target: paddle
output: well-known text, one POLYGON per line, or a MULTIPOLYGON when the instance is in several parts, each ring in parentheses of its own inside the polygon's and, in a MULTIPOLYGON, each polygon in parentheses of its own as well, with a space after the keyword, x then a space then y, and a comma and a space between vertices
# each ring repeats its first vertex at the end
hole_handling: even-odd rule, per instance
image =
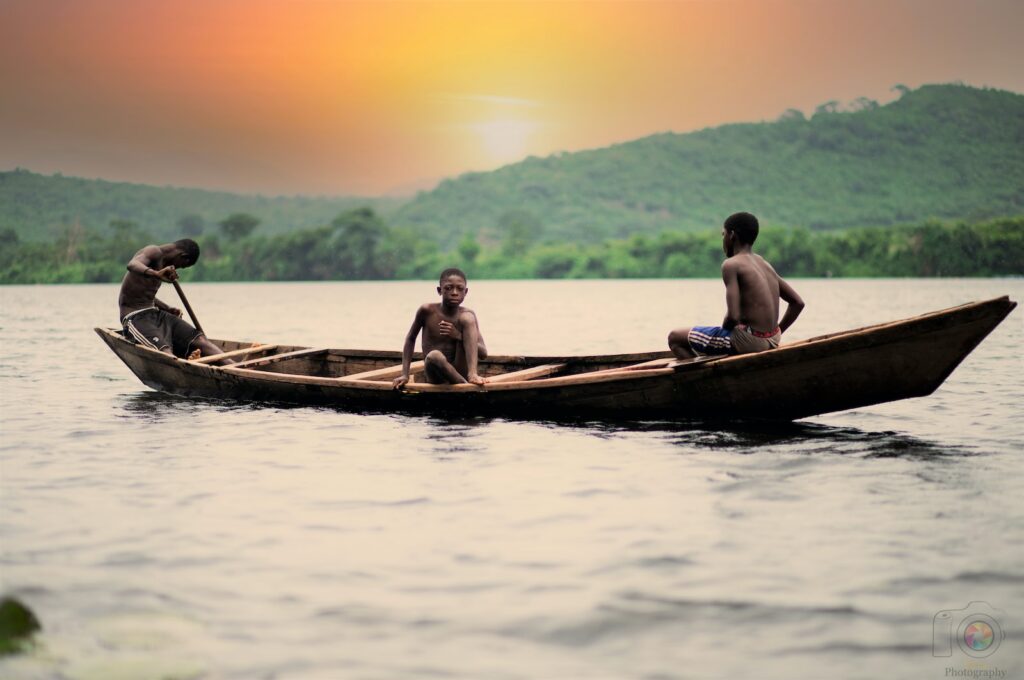
POLYGON ((178 281, 174 280, 172 283, 176 291, 192 321, 197 331, 204 336, 206 335, 185 295, 178 281))

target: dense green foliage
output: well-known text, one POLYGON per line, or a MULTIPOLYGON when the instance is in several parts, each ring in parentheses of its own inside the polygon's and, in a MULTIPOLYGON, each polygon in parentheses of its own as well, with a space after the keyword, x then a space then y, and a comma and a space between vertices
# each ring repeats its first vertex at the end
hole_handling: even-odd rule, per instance
POLYGON ((30 636, 41 629, 39 622, 35 615, 30 609, 17 599, 12 597, 5 597, 0 600, 0 656, 10 655, 23 651, 28 645, 30 636))
MULTIPOLYGON (((529 222, 514 222, 504 243, 483 246, 470 236, 460 241, 456 253, 443 253, 436 244, 410 231, 388 227, 372 210, 364 208, 341 214, 328 225, 274 236, 255 234, 234 241, 220 234, 197 237, 203 250, 199 263, 184 274, 187 280, 236 281, 431 279, 445 266, 460 266, 473 278, 565 278, 718 277, 722 256, 720 230, 710 228, 700 232, 664 232, 655 236, 641 235, 587 245, 535 241, 529 222)), ((763 230, 755 246, 783 276, 1019 276, 1024 274, 1024 217, 975 223, 927 221, 917 225, 835 231, 771 228, 763 230)), ((134 251, 153 240, 132 223, 119 222, 102 235, 78 228, 67 231, 53 243, 19 242, 13 230, 0 231, 0 283, 110 282, 119 280, 134 251)))
POLYGON ((24 241, 48 241, 76 226, 97 232, 116 220, 143 225, 158 240, 166 241, 216 231, 218 223, 237 213, 252 215, 259 221, 259 232, 276 234, 326 223, 341 211, 369 205, 385 213, 392 212, 402 201, 398 199, 386 198, 371 199, 352 197, 270 197, 170 187, 159 187, 69 177, 40 175, 24 170, 0 172, 0 230, 11 229, 24 241))
POLYGON ((751 210, 766 225, 803 226, 812 230, 922 222, 930 218, 977 220, 1024 213, 1024 95, 955 85, 937 85, 906 92, 896 101, 885 106, 859 99, 844 113, 833 102, 823 106, 809 119, 798 111, 788 111, 777 122, 727 125, 686 134, 664 133, 604 149, 534 158, 487 173, 471 173, 445 182, 401 207, 391 221, 439 238, 449 250, 467 233, 484 242, 506 238, 502 223, 510 213, 528 213, 541 224, 542 239, 587 243, 666 230, 697 231, 720 224, 725 216, 738 210, 751 210))

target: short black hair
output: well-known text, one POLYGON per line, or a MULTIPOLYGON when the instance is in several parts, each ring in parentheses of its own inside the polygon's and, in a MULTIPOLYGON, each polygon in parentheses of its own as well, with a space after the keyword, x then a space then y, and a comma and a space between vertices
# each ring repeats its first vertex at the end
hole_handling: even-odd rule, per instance
POLYGON ((200 253, 200 249, 198 244, 194 240, 185 238, 175 241, 174 244, 189 261, 189 266, 193 265, 198 261, 200 253))
POLYGON ((746 212, 739 212, 731 215, 725 220, 724 225, 725 229, 734 233, 741 243, 751 245, 755 242, 759 232, 759 224, 757 219, 753 214, 746 212))
POLYGON ((454 268, 448 268, 442 271, 439 277, 439 282, 443 282, 447 277, 452 275, 456 275, 464 279, 463 280, 468 282, 468 279, 465 273, 460 269, 452 267, 454 268))

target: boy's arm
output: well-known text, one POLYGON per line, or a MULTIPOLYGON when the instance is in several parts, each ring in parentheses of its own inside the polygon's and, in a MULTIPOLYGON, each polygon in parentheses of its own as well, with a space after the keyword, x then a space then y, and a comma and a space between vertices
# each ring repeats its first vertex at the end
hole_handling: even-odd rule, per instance
POLYGON ((478 366, 480 335, 475 314, 470 312, 462 314, 459 320, 462 327, 463 345, 467 363, 467 377, 468 382, 479 385, 483 384, 487 381, 478 374, 478 366))
POLYGON ((724 330, 732 330, 740 321, 740 290, 738 276, 738 269, 734 262, 727 260, 722 264, 722 275, 726 288, 726 299, 727 311, 722 326, 724 330))
POLYGON ((404 385, 409 381, 409 377, 412 355, 415 349, 415 341, 423 326, 426 312, 426 305, 419 307, 416 313, 412 324, 407 334, 403 348, 402 369, 401 375, 393 381, 393 388, 398 389, 404 385))
MULTIPOLYGON (((439 331, 442 336, 446 336, 458 341, 463 341, 463 333, 460 327, 454 325, 447 321, 441 320, 439 326, 439 331)), ((483 337, 479 329, 479 318, 475 320, 478 339, 478 359, 486 359, 488 355, 488 351, 483 337)), ((463 313, 473 314, 475 317, 475 313, 470 310, 464 310, 463 313)))
POLYGON ((486 346, 485 341, 479 329, 479 324, 477 320, 476 324, 476 331, 478 340, 477 345, 477 351, 478 359, 486 359, 488 356, 488 351, 486 346))
POLYGON ((156 298, 154 298, 154 305, 159 309, 175 316, 181 317, 182 313, 180 309, 170 306, 156 298))
POLYGON ((127 265, 127 270, 134 273, 144 276, 150 276, 161 279, 166 282, 171 282, 177 278, 174 266, 165 267, 158 270, 150 268, 159 261, 161 253, 160 248, 154 245, 150 245, 145 247, 138 252, 127 265))
POLYGON ((787 308, 785 313, 779 324, 780 331, 783 333, 793 324, 803 310, 805 304, 801 297, 796 292, 786 281, 778 277, 780 298, 787 302, 787 308))

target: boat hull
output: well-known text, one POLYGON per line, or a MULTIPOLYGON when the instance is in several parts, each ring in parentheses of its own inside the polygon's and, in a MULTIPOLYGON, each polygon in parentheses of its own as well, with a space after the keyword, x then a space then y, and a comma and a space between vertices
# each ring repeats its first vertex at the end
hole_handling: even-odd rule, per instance
MULTIPOLYGON (((144 384, 156 390, 181 396, 250 401, 327 404, 350 410, 432 412, 540 417, 591 416, 618 418, 741 419, 789 420, 931 394, 1017 304, 1004 296, 890 323, 805 340, 762 353, 685 362, 666 368, 626 371, 616 369, 644 361, 671 357, 667 352, 581 357, 494 357, 480 363, 484 376, 554 363, 567 364, 564 376, 483 386, 440 386, 412 384, 404 391, 391 390, 388 381, 348 380, 346 375, 393 366, 402 360, 399 352, 360 350, 324 350, 314 355, 252 369, 221 368, 185 361, 129 342, 116 330, 97 328, 99 336, 144 384)), ((222 341, 225 348, 246 347, 246 343, 222 341)))

